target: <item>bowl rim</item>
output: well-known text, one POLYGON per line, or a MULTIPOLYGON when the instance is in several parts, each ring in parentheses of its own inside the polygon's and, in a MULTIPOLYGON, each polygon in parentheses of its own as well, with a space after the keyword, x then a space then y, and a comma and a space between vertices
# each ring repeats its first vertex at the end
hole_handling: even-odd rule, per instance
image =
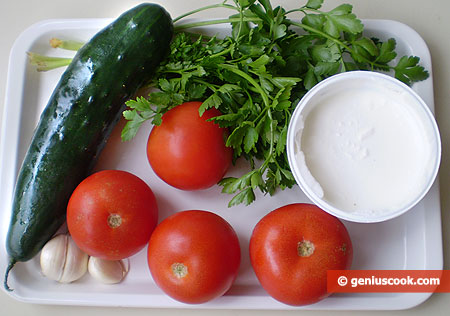
POLYGON ((372 71, 355 70, 334 75, 323 80, 310 89, 299 101, 296 106, 291 117, 288 128, 286 146, 288 160, 291 171, 296 182, 304 193, 312 202, 325 211, 330 214, 341 219, 353 222, 364 223, 373 223, 386 221, 397 217, 405 213, 410 210, 421 201, 431 188, 436 180, 441 163, 442 147, 439 129, 435 117, 430 108, 422 98, 409 86, 397 79, 389 75, 372 71), (339 81, 359 79, 361 80, 372 78, 388 82, 408 93, 416 100, 418 105, 424 110, 425 115, 420 115, 420 119, 428 122, 432 128, 434 143, 434 165, 425 185, 421 191, 411 202, 407 203, 404 207, 372 216, 367 216, 367 214, 347 212, 337 208, 318 196, 305 181, 295 160, 295 136, 300 118, 302 113, 313 97, 320 93, 329 86, 339 81))

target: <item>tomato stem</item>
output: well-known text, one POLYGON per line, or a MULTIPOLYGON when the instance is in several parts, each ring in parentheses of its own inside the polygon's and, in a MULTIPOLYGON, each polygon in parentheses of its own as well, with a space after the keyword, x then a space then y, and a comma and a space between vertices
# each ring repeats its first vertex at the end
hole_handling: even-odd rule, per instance
POLYGON ((300 257, 308 257, 312 255, 314 253, 315 247, 313 243, 307 240, 303 240, 297 244, 297 252, 300 257))
POLYGON ((171 267, 172 269, 173 274, 178 278, 182 278, 186 276, 188 273, 188 271, 187 266, 181 263, 173 263, 171 267))
POLYGON ((116 228, 120 226, 122 223, 122 219, 120 215, 118 214, 110 214, 108 217, 107 222, 109 227, 110 226, 112 228, 116 228))

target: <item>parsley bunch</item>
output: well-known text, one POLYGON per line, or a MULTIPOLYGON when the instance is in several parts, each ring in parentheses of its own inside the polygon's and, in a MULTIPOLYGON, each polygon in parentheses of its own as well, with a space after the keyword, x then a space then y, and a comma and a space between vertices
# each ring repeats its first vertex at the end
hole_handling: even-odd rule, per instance
POLYGON ((226 1, 192 11, 174 20, 177 32, 172 42, 170 54, 159 67, 150 86, 156 89, 146 97, 140 97, 127 102, 128 109, 123 114, 128 121, 122 132, 122 140, 132 139, 144 121, 149 120, 156 125, 161 124, 162 115, 170 109, 184 102, 196 100, 203 102, 198 112, 201 116, 209 107, 219 109, 222 114, 211 120, 230 131, 226 144, 234 149, 234 159, 243 158, 249 162, 249 171, 239 177, 228 177, 219 181, 224 193, 233 194, 229 206, 243 203, 247 205, 255 200, 255 189, 272 195, 278 188, 283 189, 293 187, 295 181, 289 167, 285 149, 288 125, 293 111, 300 98, 318 82, 337 73, 354 70, 372 70, 392 71, 395 77, 408 84, 428 78, 428 72, 419 65, 419 57, 400 57, 396 64, 391 64, 397 56, 395 49, 396 43, 393 38, 383 42, 378 39, 366 37, 362 34, 364 27, 352 12, 352 5, 343 4, 330 11, 320 11, 324 0, 309 0, 303 7, 287 11, 281 6, 273 8, 269 0, 234 0, 231 4, 226 1), (229 18, 184 24, 179 24, 179 20, 196 12, 220 7, 235 11, 229 18), (231 23, 230 35, 223 38, 206 36, 189 32, 191 28, 220 23, 231 23))

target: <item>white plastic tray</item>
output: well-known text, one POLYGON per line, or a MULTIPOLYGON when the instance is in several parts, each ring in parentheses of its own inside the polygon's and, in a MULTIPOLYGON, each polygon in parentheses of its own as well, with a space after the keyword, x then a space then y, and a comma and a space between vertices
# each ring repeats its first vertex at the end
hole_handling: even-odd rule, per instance
MULTIPOLYGON (((247 207, 226 208, 230 197, 221 193, 218 187, 199 192, 184 192, 171 188, 156 177, 146 161, 145 146, 151 126, 144 126, 133 141, 125 143, 120 141, 121 121, 116 128, 99 161, 97 169, 121 169, 134 173, 146 181, 153 189, 157 197, 160 210, 160 220, 177 211, 189 209, 204 209, 216 212, 232 224, 239 236, 242 250, 242 262, 238 277, 230 291, 222 297, 203 305, 189 305, 177 302, 164 294, 154 283, 147 267, 145 249, 131 258, 131 269, 124 283, 113 285, 103 285, 95 281, 88 275, 73 284, 59 284, 49 280, 41 275, 37 257, 27 263, 18 263, 10 274, 9 283, 14 290, 10 295, 21 301, 45 304, 147 307, 230 309, 319 309, 342 310, 406 309, 419 304, 429 297, 430 293, 392 293, 341 294, 333 295, 316 304, 302 307, 293 307, 280 303, 269 297, 259 284, 249 263, 248 244, 253 227, 261 217, 277 207, 294 202, 310 202, 298 187, 276 193, 273 197, 258 195, 256 202, 247 207)), ((82 20, 47 20, 32 26, 21 34, 11 50, 1 137, 0 179, 0 271, 5 271, 7 263, 5 244, 11 209, 11 199, 16 176, 33 131, 40 114, 63 70, 61 69, 39 74, 27 63, 26 51, 62 56, 65 52, 48 49, 48 40, 53 36, 87 41, 95 32, 108 23, 110 19, 87 19, 82 20)), ((345 222, 354 244, 354 269, 442 269, 443 263, 441 225, 438 183, 435 183, 429 193, 413 210, 402 216, 384 223, 370 224, 360 224, 345 222)), ((416 55, 421 57, 421 63, 431 72, 431 58, 425 42, 415 31, 403 24, 394 21, 378 20, 365 20, 366 33, 382 39, 393 37, 397 39, 399 55, 416 55)), ((413 88, 434 111, 432 75, 425 81, 415 84, 413 88)), ((247 166, 243 164, 232 169, 229 174, 237 174, 247 166)), ((225 26, 207 29, 211 33, 226 31, 225 26)))

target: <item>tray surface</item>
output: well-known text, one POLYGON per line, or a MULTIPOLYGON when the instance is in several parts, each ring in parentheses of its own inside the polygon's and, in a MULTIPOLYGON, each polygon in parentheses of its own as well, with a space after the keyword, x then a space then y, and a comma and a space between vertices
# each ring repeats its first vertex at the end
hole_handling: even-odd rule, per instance
MULTIPOLYGON (((239 236, 242 252, 242 261, 238 276, 232 288, 222 297, 202 305, 189 305, 178 302, 165 295, 154 283, 147 267, 145 249, 131 258, 131 269, 125 280, 118 285, 103 285, 94 280, 87 274, 80 280, 71 284, 59 284, 41 276, 38 256, 26 263, 20 263, 11 271, 9 282, 14 291, 10 295, 21 301, 45 304, 181 308, 246 309, 316 309, 343 310, 406 309, 419 304, 429 297, 431 293, 385 293, 335 294, 315 304, 301 307, 294 307, 282 304, 271 298, 260 286, 251 267, 248 254, 248 244, 254 225, 268 212, 283 205, 296 202, 310 202, 298 187, 278 192, 272 197, 258 194, 255 202, 249 206, 226 207, 231 196, 221 194, 218 186, 199 192, 185 192, 174 189, 159 180, 151 169, 146 159, 145 144, 151 127, 149 123, 142 128, 135 139, 126 143, 120 142, 120 131, 125 123, 120 121, 101 156, 96 169, 122 169, 136 174, 149 184, 157 197, 160 213, 160 220, 175 212, 190 209, 200 209, 213 211, 225 218, 234 228, 239 236)), ((47 44, 50 37, 62 37, 86 41, 102 27, 109 23, 111 19, 84 19, 80 20, 47 20, 34 25, 21 34, 11 50, 1 137, 0 171, 0 271, 5 271, 7 264, 5 244, 11 210, 11 200, 16 176, 39 116, 63 70, 59 69, 45 73, 37 73, 34 68, 27 64, 26 51, 63 56, 64 51, 52 51, 47 44)), ((349 231, 354 247, 353 269, 443 269, 442 240, 439 195, 439 186, 437 181, 422 201, 411 211, 397 218, 383 223, 367 224, 344 222, 349 231)), ((415 55, 420 57, 422 65, 430 71, 430 79, 415 84, 413 88, 434 112, 433 88, 430 55, 424 40, 413 30, 400 22, 385 20, 364 20, 366 34, 383 39, 394 37, 397 41, 397 52, 401 55, 415 55)), ((229 171, 229 175, 238 175, 247 167, 243 161, 229 171)), ((223 26, 206 29, 208 33, 226 32, 223 26)))

